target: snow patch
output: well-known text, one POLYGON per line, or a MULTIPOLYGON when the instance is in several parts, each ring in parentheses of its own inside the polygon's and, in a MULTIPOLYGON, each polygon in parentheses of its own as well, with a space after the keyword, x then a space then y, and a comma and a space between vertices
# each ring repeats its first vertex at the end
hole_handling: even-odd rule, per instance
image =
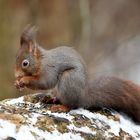
POLYGON ((47 111, 46 114, 52 115, 63 118, 68 119, 70 122, 74 117, 72 116, 68 113, 52 113, 51 111, 47 111))
POLYGON ((3 120, 0 119, 0 139, 6 139, 8 136, 13 137, 15 138, 16 130, 16 126, 13 124, 7 121, 3 120))
MULTIPOLYGON (((114 133, 117 136, 119 136, 120 129, 121 129, 127 133, 128 133, 134 137, 137 138, 138 134, 140 134, 140 125, 138 125, 134 123, 128 119, 127 120, 124 116, 120 115, 120 122, 109 119, 105 116, 98 113, 93 113, 87 110, 81 109, 77 109, 79 110, 72 110, 71 113, 73 114, 77 113, 75 114, 80 114, 84 115, 90 119, 93 120, 91 119, 95 119, 105 123, 110 126, 110 132, 114 133)), ((101 127, 101 124, 99 123, 96 124, 100 126, 98 127, 101 127)))
POLYGON ((89 133, 93 135, 97 134, 96 133, 95 131, 90 130, 87 126, 78 128, 79 127, 76 127, 72 124, 71 124, 67 127, 71 130, 74 130, 80 132, 87 133, 88 134, 89 133))
POLYGON ((19 140, 24 140, 31 139, 29 140, 43 139, 45 138, 47 140, 59 140, 57 139, 66 140, 84 140, 80 135, 80 134, 65 133, 63 134, 57 131, 57 130, 50 132, 52 133, 45 131, 45 132, 41 130, 38 129, 38 128, 31 125, 23 125, 18 129, 20 130, 17 130, 15 125, 7 121, 1 120, 0 121, 0 139, 6 139, 8 137, 12 137, 19 140))
POLYGON ((12 105, 18 103, 24 103, 23 98, 24 97, 18 97, 20 98, 12 99, 6 102, 7 104, 11 104, 12 105))

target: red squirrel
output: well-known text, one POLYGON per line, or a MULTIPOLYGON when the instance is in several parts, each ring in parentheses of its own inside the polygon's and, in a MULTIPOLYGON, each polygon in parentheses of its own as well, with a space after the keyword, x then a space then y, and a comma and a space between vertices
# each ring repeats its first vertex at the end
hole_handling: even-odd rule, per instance
POLYGON ((28 27, 22 32, 20 39, 20 48, 18 52, 16 57, 15 74, 16 79, 15 84, 18 89, 26 87, 32 89, 38 90, 39 89, 43 90, 54 89, 56 98, 64 105, 72 108, 76 108, 81 107, 89 109, 102 108, 111 108, 117 111, 121 111, 127 114, 132 117, 135 122, 140 122, 140 87, 132 82, 124 80, 114 77, 107 77, 105 76, 97 78, 93 78, 88 76, 87 69, 86 65, 84 61, 77 51, 70 47, 58 47, 54 49, 46 50, 41 47, 36 41, 35 37, 36 27, 28 27))

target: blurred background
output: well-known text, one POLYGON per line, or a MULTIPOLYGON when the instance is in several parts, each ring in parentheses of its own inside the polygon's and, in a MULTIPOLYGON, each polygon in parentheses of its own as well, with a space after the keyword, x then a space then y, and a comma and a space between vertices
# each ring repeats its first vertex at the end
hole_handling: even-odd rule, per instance
POLYGON ((132 80, 140 85, 140 0, 115 0, 117 1, 109 0, 0 0, 0 100, 7 98, 15 97, 20 96, 25 93, 29 93, 32 91, 26 91, 20 92, 15 89, 14 85, 14 69, 15 59, 16 53, 19 47, 19 42, 20 34, 27 24, 33 24, 38 25, 39 29, 37 37, 38 41, 41 45, 47 49, 50 49, 62 45, 72 46, 81 53, 86 62, 88 66, 89 73, 93 76, 104 75, 113 75, 127 79, 132 80))

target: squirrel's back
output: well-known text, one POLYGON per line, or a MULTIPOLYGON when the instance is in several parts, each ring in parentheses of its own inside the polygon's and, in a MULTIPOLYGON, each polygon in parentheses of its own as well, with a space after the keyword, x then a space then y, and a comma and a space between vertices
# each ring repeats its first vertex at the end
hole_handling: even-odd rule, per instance
POLYGON ((48 50, 47 58, 50 57, 50 61, 54 61, 59 64, 61 63, 62 66, 62 63, 67 63, 68 65, 68 63, 72 64, 76 67, 85 67, 85 63, 81 56, 80 55, 76 50, 71 47, 61 46, 62 47, 53 48, 55 49, 48 50))

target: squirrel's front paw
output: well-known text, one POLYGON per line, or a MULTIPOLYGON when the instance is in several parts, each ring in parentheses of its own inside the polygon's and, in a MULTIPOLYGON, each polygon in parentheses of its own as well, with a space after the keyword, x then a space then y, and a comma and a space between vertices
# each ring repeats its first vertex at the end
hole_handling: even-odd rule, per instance
POLYGON ((14 84, 17 89, 23 89, 24 88, 24 84, 22 83, 18 80, 16 80, 14 84))
POLYGON ((15 85, 17 89, 21 89, 25 88, 28 83, 29 82, 25 79, 27 78, 22 77, 22 78, 15 81, 15 85))

